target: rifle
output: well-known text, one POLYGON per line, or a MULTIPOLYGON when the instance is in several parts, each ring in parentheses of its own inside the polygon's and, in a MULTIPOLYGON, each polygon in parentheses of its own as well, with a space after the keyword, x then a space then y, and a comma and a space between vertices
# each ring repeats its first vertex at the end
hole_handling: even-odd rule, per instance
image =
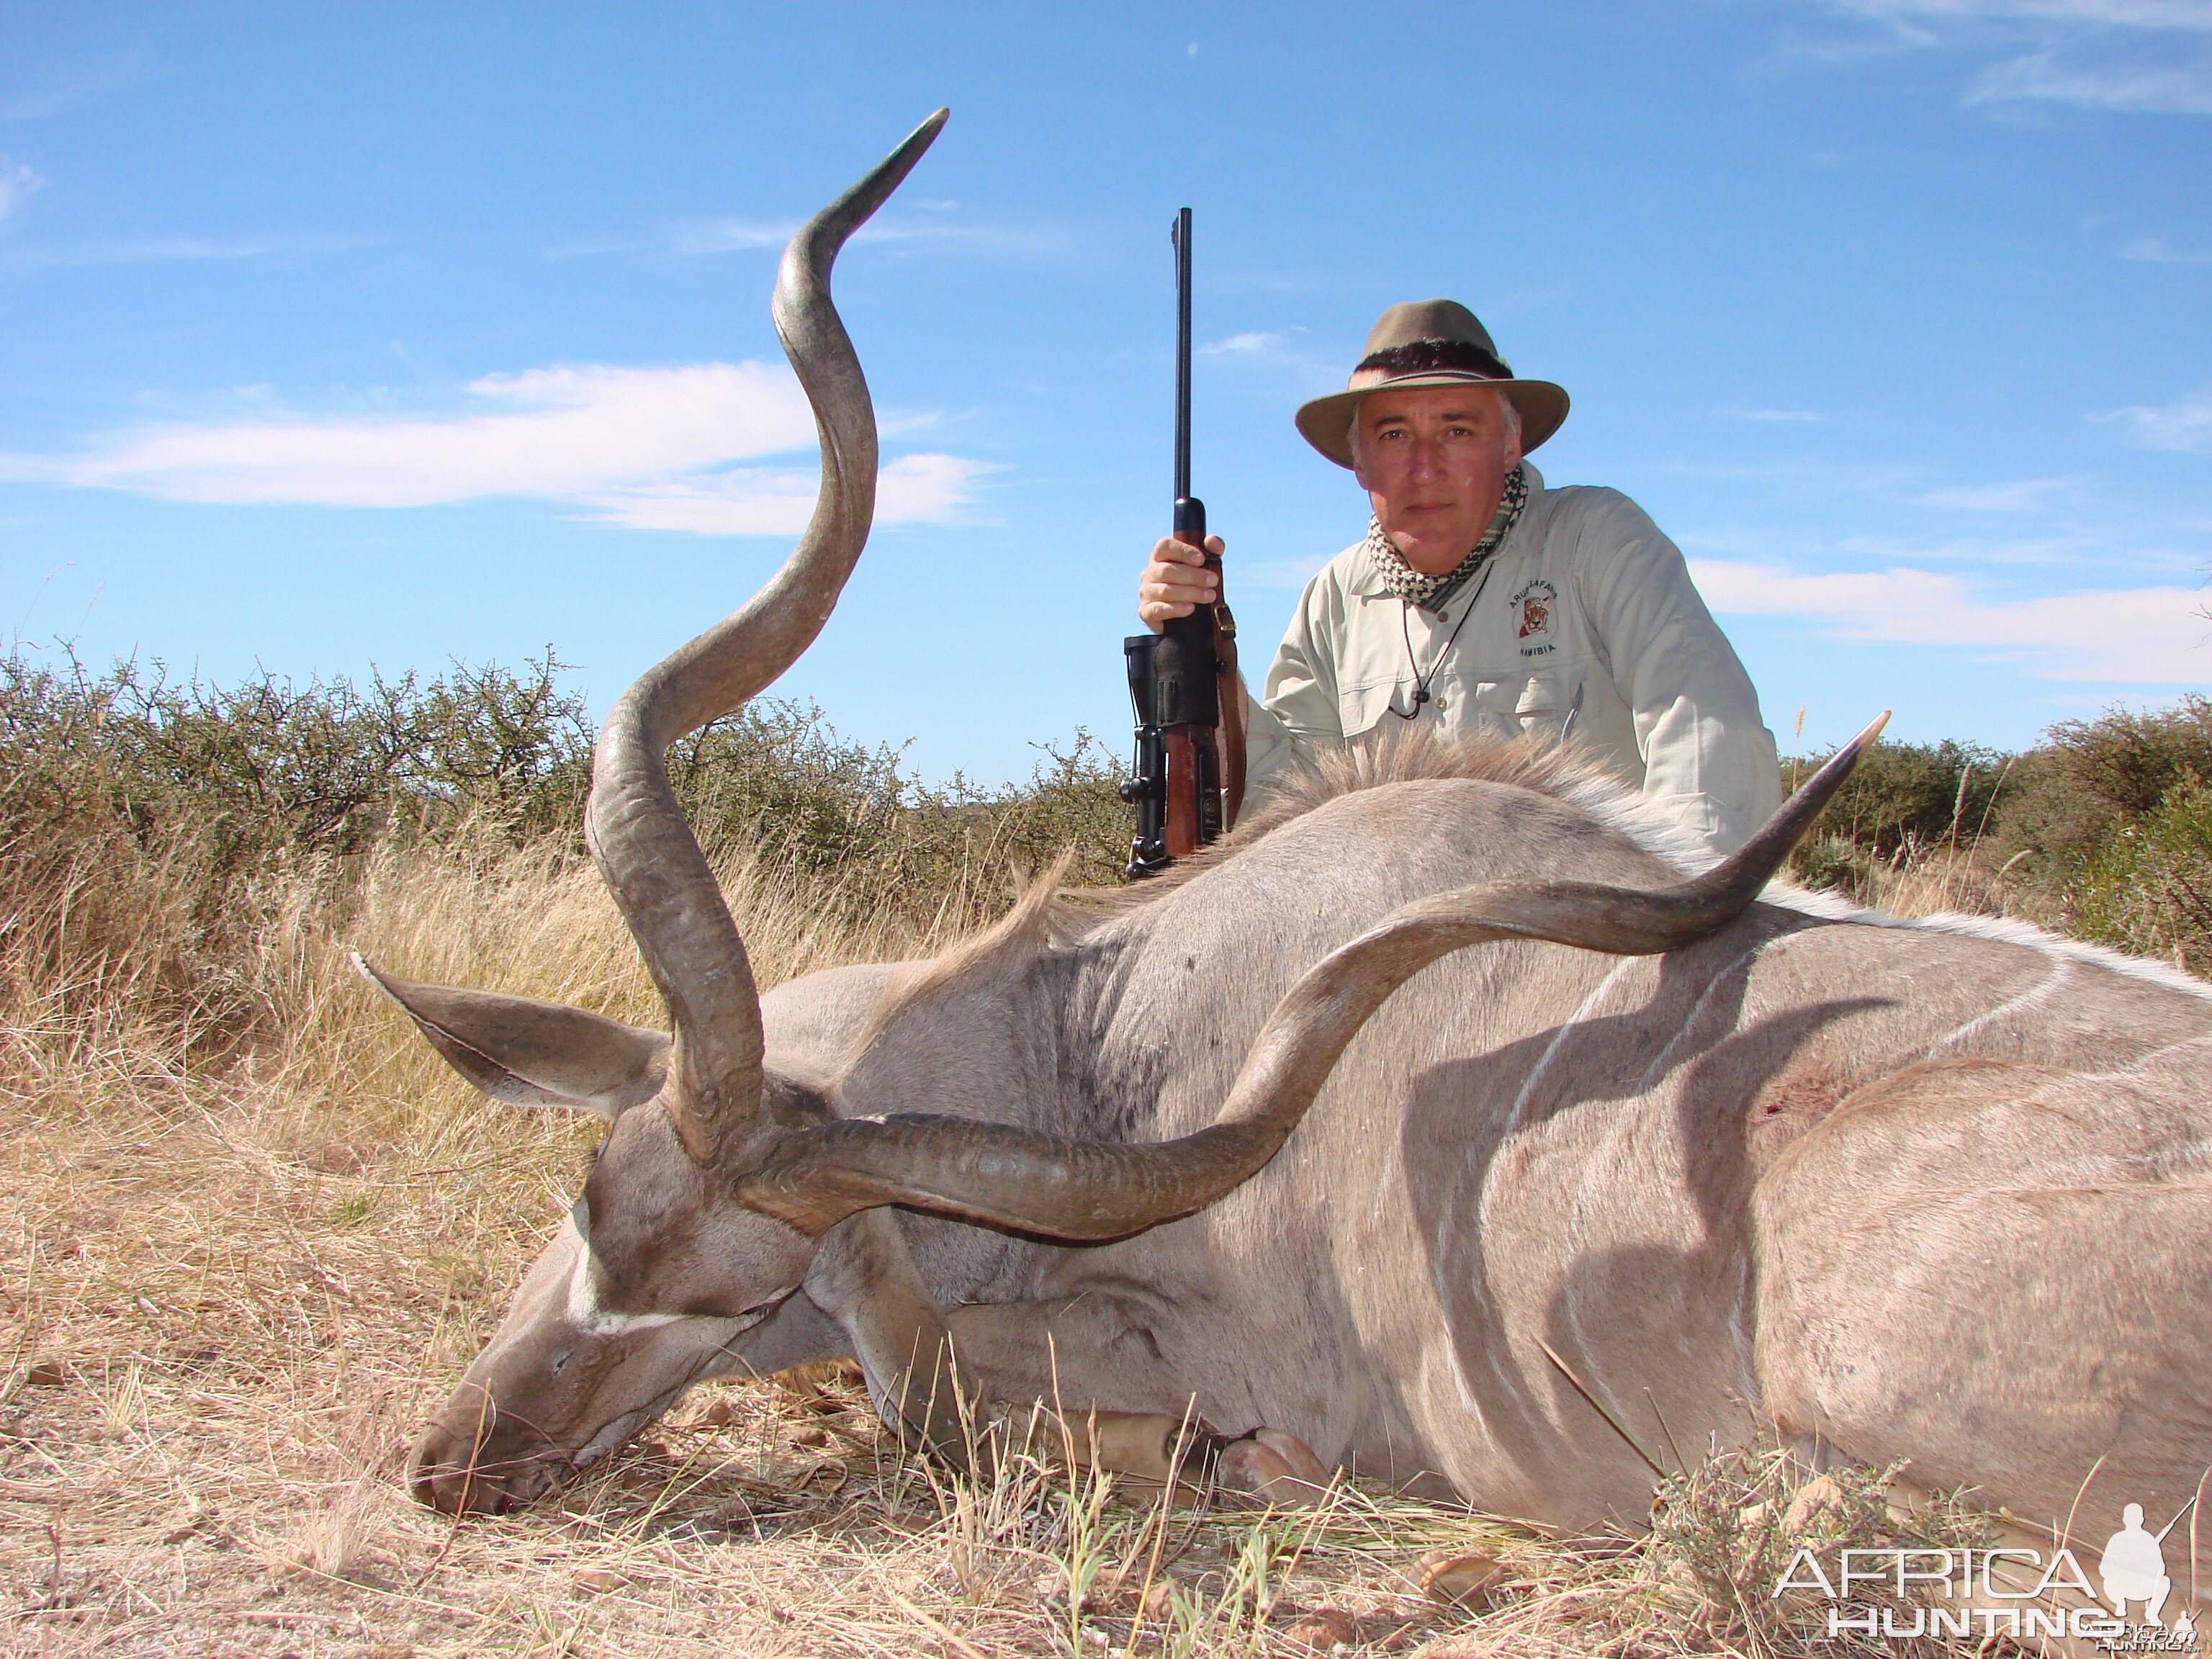
MULTIPOLYGON (((1217 586, 1217 602, 1165 623, 1161 632, 1124 638, 1125 663, 1136 723, 1134 772, 1120 787, 1121 798, 1136 806, 1137 825, 1126 874, 1133 880, 1152 873, 1214 840, 1235 822, 1243 792, 1245 762, 1242 690, 1237 678, 1234 620, 1217 586)), ((1185 207, 1170 228, 1178 279, 1173 523, 1175 538, 1203 552, 1206 538, 1205 505, 1190 494, 1191 211, 1185 207)), ((1205 566, 1220 578, 1221 561, 1207 552, 1205 566)))

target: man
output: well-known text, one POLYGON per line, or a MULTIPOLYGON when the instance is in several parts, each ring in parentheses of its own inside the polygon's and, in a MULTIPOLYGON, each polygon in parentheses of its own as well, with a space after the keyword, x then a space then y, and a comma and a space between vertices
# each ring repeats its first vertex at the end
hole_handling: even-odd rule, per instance
MULTIPOLYGON (((1555 432, 1569 409, 1567 393, 1553 383, 1514 378, 1474 314, 1452 301, 1395 305, 1376 322, 1346 392, 1312 400, 1297 412, 1297 428, 1322 455, 1355 472, 1373 514, 1367 538, 1339 554, 1309 583, 1258 701, 1248 700, 1249 781, 1254 788, 1316 750, 1416 726, 1451 738, 1473 734, 1573 739, 1631 784, 1659 815, 1717 854, 1737 848, 1780 802, 1776 749, 1747 673, 1690 581, 1681 554, 1638 506, 1615 490, 1582 487, 1552 489, 1522 458, 1555 432)), ((1164 538, 1140 576, 1139 616, 1153 629, 1214 597, 1214 580, 1194 550, 1164 538)))
POLYGON ((2161 1610, 2172 1586, 2163 1563, 2161 1545, 2164 1534, 2152 1534, 2144 1528, 2142 1505, 2130 1502, 2123 1510, 2123 1529, 2110 1537, 2103 1553, 2099 1571, 2106 1599, 2123 1620, 2130 1601, 2142 1601, 2144 1604, 2144 1623, 2162 1626, 2161 1610))

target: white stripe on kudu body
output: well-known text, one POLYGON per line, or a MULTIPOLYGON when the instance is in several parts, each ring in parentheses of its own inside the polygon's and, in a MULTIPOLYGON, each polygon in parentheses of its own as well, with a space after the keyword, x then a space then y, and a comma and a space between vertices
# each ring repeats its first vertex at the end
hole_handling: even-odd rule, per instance
POLYGON ((2053 959, 2049 971, 2035 987, 1964 1023, 1930 1046, 1926 1052, 1930 1059, 1953 1048, 2004 1018, 2039 1005, 2054 994, 2075 972, 2074 961, 2062 957, 2053 959))
POLYGON ((1571 1032, 1594 1013, 1620 980, 1632 969, 1643 964, 1640 957, 1624 957, 1605 975, 1566 1021, 1559 1026, 1516 1096, 1505 1129, 1509 1136, 1520 1124, 1526 1108, 1571 1032))
POLYGON ((1725 983, 1762 957, 1771 945, 1784 941, 1761 939, 1729 963, 1725 968, 1715 974, 1673 1035, 1640 1078, 1636 1086, 1637 1093, 1649 1092, 1664 1075, 1680 1046, 1692 1037, 1711 1000, 1725 983))

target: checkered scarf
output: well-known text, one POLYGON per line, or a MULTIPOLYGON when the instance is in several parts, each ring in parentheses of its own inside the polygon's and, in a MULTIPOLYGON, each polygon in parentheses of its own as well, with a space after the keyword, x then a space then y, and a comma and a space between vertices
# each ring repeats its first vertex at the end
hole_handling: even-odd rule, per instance
POLYGON ((1438 575, 1425 574, 1411 568, 1376 521, 1372 520, 1364 546, 1378 574, 1391 592, 1426 610, 1441 615, 1453 595, 1483 566, 1516 523, 1527 500, 1528 488, 1523 467, 1517 465, 1505 476, 1501 501, 1492 521, 1466 557, 1449 572, 1438 575))

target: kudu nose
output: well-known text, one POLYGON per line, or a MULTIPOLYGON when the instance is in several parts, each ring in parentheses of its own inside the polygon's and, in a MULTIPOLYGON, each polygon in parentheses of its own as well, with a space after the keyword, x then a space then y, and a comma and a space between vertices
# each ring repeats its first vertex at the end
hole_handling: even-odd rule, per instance
POLYGON ((446 1514, 500 1514, 533 1500, 555 1483, 556 1455, 547 1447, 528 1444, 535 1437, 520 1433, 509 1419, 496 1419, 485 1424, 472 1420, 460 1429, 444 1420, 434 1421, 422 1431, 409 1456, 410 1491, 417 1501, 446 1514))
POLYGON ((476 1448, 470 1443, 474 1436, 456 1439, 441 1425, 434 1423, 423 1429, 409 1456, 409 1486, 413 1498, 425 1505, 447 1514, 458 1514, 470 1510, 497 1512, 498 1482, 485 1480, 476 1468, 476 1448))

